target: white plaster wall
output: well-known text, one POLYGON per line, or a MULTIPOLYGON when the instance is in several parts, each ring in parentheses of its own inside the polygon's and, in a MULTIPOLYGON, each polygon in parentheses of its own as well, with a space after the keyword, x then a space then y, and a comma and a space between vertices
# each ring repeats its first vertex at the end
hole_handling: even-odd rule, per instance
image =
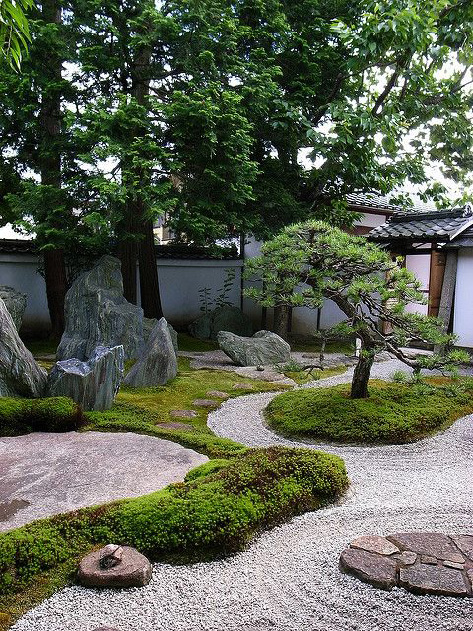
POLYGON ((459 249, 458 258, 458 262, 455 294, 453 332, 458 336, 457 345, 470 348, 473 348, 473 248, 459 249))
MULTIPOLYGON (((201 314, 198 290, 208 286, 210 299, 215 300, 219 294, 226 276, 226 270, 230 268, 235 270, 235 277, 232 287, 227 296, 228 301, 240 307, 242 260, 197 260, 159 259, 158 264, 158 274, 164 314, 169 321, 177 326, 185 326, 201 314)), ((44 279, 37 271, 38 261, 36 257, 29 255, 0 255, 0 284, 11 286, 27 295, 28 301, 22 332, 29 334, 46 333, 50 326, 44 279)))
POLYGON ((38 272, 38 259, 30 255, 6 255, 0 254, 0 284, 10 286, 21 292, 27 294, 27 306, 24 318, 22 331, 29 334, 33 334, 42 332, 48 329, 50 325, 49 313, 47 308, 46 289, 44 279, 38 272))
POLYGON ((242 260, 195 260, 159 259, 158 264, 158 274, 164 315, 172 323, 177 326, 185 326, 201 314, 199 298, 199 290, 207 286, 210 290, 210 297, 214 300, 218 295, 225 279, 227 269, 235 269, 235 277, 231 290, 227 296, 227 300, 236 306, 240 308, 242 260))
MULTIPOLYGON (((430 282, 430 252, 426 254, 406 255, 406 268, 413 273, 421 283, 421 288, 427 300, 430 282)), ((406 306, 406 311, 412 313, 419 313, 424 315, 428 314, 428 304, 419 304, 411 303, 406 306)))

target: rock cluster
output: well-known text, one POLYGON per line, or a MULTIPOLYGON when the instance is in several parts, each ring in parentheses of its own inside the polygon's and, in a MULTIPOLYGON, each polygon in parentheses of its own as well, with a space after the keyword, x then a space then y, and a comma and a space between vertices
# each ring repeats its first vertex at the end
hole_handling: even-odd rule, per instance
POLYGON ((202 315, 189 325, 188 330, 191 335, 199 339, 211 339, 216 340, 220 331, 228 331, 241 336, 251 336, 253 333, 253 326, 248 316, 235 306, 229 305, 223 305, 202 315))
POLYGON ((47 396, 68 396, 81 406, 83 410, 105 410, 110 408, 119 389, 124 374, 124 351, 122 345, 111 348, 100 346, 95 349, 89 361, 83 362, 76 358, 60 361, 55 364, 48 378, 47 396))
POLYGON ((91 587, 115 587, 119 588, 138 587, 148 584, 152 575, 152 567, 148 559, 132 547, 110 544, 100 549, 95 551, 84 557, 80 563, 78 571, 78 580, 83 585, 91 587))
POLYGON ((473 597, 473 535, 448 535, 426 532, 414 533, 397 533, 386 537, 376 536, 363 536, 351 542, 350 546, 341 553, 340 560, 341 569, 356 576, 360 579, 382 589, 388 590, 398 585, 409 591, 420 594, 473 597))
POLYGON ((0 297, 4 302, 12 318, 16 328, 19 331, 21 327, 22 321, 27 304, 27 295, 12 288, 12 287, 4 285, 0 285, 0 297))
POLYGON ((47 372, 37 364, 32 355, 24 345, 18 334, 17 328, 4 301, 0 297, 0 396, 10 396, 39 397, 43 394, 46 384, 47 372))
POLYGON ((290 360, 290 345, 278 335, 269 331, 262 330, 254 334, 253 337, 242 337, 226 331, 221 331, 217 337, 219 348, 236 364, 240 366, 272 365, 286 362, 290 360))

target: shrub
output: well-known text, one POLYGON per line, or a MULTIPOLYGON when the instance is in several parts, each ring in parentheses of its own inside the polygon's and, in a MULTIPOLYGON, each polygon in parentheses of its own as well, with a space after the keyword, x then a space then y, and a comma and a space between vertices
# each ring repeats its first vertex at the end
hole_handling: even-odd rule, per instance
POLYGON ((80 406, 67 397, 50 397, 52 398, 38 399, 0 398, 0 436, 13 436, 36 431, 65 432, 76 430, 86 423, 80 406))
POLYGON ((19 590, 40 574, 86 553, 95 546, 113 542, 134 546, 154 560, 170 559, 177 555, 181 559, 214 557, 240 550, 259 531, 291 517, 316 508, 338 496, 348 484, 344 463, 339 457, 307 449, 272 448, 249 450, 237 459, 216 464, 208 463, 198 468, 198 475, 190 475, 187 482, 174 484, 162 490, 143 497, 117 502, 100 507, 83 509, 36 522, 0 535, 0 594, 19 590))
POLYGON ((461 386, 448 383, 435 386, 430 381, 413 384, 395 384, 372 380, 369 399, 350 399, 348 386, 344 385, 283 393, 274 398, 265 410, 269 425, 283 435, 340 442, 381 443, 401 443, 414 441, 446 426, 454 420, 473 411, 473 384, 467 381, 461 386))

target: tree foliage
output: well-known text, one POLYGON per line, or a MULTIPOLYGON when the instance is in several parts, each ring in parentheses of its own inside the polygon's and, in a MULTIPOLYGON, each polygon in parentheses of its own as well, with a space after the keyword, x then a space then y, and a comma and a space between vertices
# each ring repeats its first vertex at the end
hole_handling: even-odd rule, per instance
POLYGON ((34 0, 1 0, 0 5, 0 57, 7 61, 13 68, 20 69, 23 57, 28 48, 28 45, 31 40, 29 29, 28 21, 25 13, 34 6, 34 0))
POLYGON ((362 348, 352 385, 352 398, 367 397, 370 371, 376 353, 385 349, 419 373, 421 368, 443 367, 465 359, 464 354, 456 350, 443 355, 420 355, 414 359, 402 349, 412 343, 451 345, 454 337, 444 333, 441 320, 405 310, 408 304, 424 302, 419 281, 396 259, 363 237, 354 236, 320 221, 310 221, 286 228, 280 235, 262 246, 262 256, 248 261, 246 275, 262 281, 260 287, 249 288, 245 294, 265 306, 320 307, 325 299, 333 300, 347 318, 338 328, 361 338, 362 348))

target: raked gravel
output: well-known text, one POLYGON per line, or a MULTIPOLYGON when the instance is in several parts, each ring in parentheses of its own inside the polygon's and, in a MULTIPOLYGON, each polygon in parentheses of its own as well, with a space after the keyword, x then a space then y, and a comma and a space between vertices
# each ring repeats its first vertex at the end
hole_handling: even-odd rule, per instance
MULTIPOLYGON (((381 534, 417 530, 451 533, 473 533, 472 483, 473 415, 457 421, 447 432, 411 445, 367 447, 353 446, 313 445, 344 457, 352 484, 345 500, 339 504, 297 518, 260 536, 246 551, 223 561, 178 567, 156 563, 152 582, 145 588, 117 591, 97 591, 75 586, 63 590, 27 614, 12 628, 16 631, 89 631, 104 624, 126 631, 287 631, 291 630, 336 631, 473 631, 473 599, 413 595, 397 588, 390 592, 378 590, 338 571, 338 558, 341 551, 355 537, 366 534, 381 534)), ((261 411, 274 394, 255 394, 228 401, 211 415, 209 424, 216 433, 251 445, 294 444, 275 435, 264 426, 261 411)), ((372 377, 388 378, 399 365, 394 360, 375 365, 372 377)), ((350 380, 351 370, 344 374, 311 385, 327 385, 350 380)))

